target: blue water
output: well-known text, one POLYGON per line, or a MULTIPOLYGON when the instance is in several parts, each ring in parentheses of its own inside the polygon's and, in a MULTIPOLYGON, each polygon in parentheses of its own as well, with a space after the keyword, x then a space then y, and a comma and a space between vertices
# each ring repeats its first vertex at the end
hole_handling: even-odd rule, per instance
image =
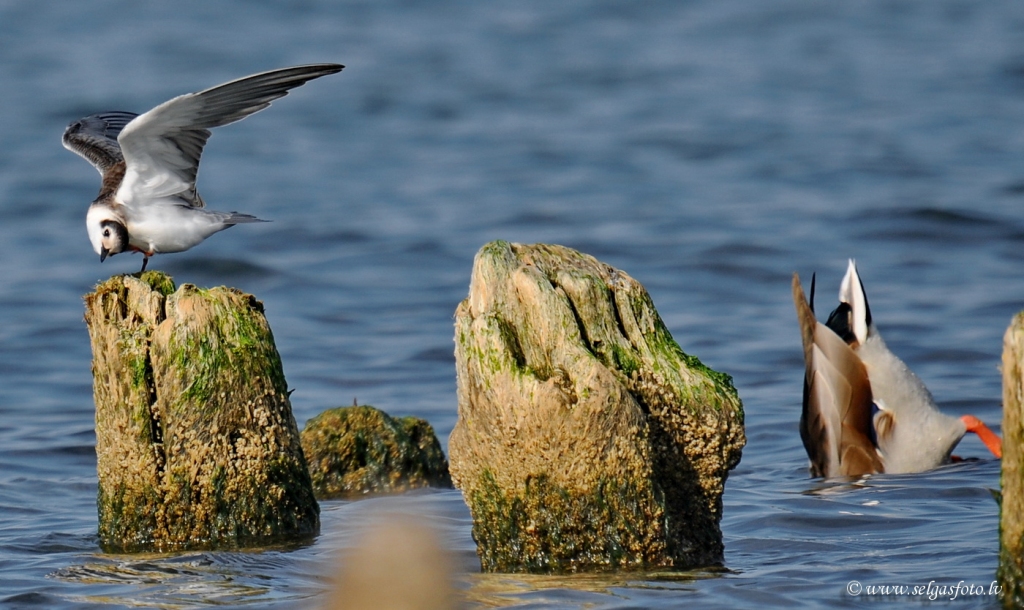
MULTIPOLYGON (((850 597, 846 585, 990 584, 997 566, 999 465, 972 436, 957 453, 980 458, 916 476, 877 476, 853 487, 810 480, 797 431, 803 363, 789 286, 790 274, 818 272, 820 303, 831 300, 849 256, 857 259, 881 333, 952 415, 971 412, 997 427, 1001 419, 1000 337, 1024 300, 1024 3, 923 0, 840 2, 730 0, 617 2, 330 2, 20 2, 0 0, 0 475, 0 606, 15 608, 227 607, 314 608, 323 600, 336 557, 383 506, 427 517, 459 559, 458 582, 473 607, 628 608, 816 606, 927 602, 923 597, 850 597), (561 243, 592 254, 643 282, 682 348, 733 377, 746 406, 748 443, 724 499, 725 569, 674 574, 532 577, 479 574, 466 506, 456 491, 323 504, 323 534, 310 546, 246 552, 116 556, 101 553, 96 542, 96 486, 90 360, 81 296, 111 274, 137 271, 141 259, 123 254, 100 264, 85 235, 84 214, 100 183, 94 170, 59 144, 69 121, 103 109, 144 111, 169 98, 269 68, 321 61, 345 63, 345 72, 308 84, 261 114, 216 131, 206 150, 198 184, 210 208, 251 213, 274 222, 233 228, 186 253, 156 257, 150 264, 187 283, 236 286, 263 299, 283 359, 299 426, 323 409, 353 402, 429 419, 445 443, 456 417, 452 314, 467 291, 473 255, 488 240, 561 243)), ((993 597, 959 597, 951 607, 994 606, 993 597)))

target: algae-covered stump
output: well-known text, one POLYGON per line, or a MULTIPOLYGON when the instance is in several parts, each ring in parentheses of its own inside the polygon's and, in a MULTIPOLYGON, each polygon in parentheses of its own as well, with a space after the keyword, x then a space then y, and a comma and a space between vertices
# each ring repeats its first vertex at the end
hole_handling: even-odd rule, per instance
POLYGON ((451 488, 448 464, 436 435, 428 422, 414 417, 392 418, 381 410, 366 405, 330 409, 311 419, 302 431, 301 442, 309 467, 315 493, 321 499, 373 493, 392 493, 425 487, 451 488))
POLYGON ((999 582, 1003 589, 1004 606, 1008 608, 1024 608, 1024 311, 1015 316, 1004 336, 1002 363, 1003 385, 1003 451, 1001 463, 1002 495, 1000 517, 1000 563, 998 573, 999 582))
POLYGON ((87 322, 92 346, 99 488, 98 501, 100 543, 108 550, 166 549, 257 544, 316 534, 319 527, 319 514, 291 408, 281 362, 260 302, 252 296, 224 287, 205 290, 186 283, 175 291, 171 279, 157 271, 135 276, 114 276, 85 297, 87 322))
POLYGON ((646 290, 628 275, 589 256, 561 246, 491 242, 476 254, 469 296, 456 309, 455 334, 459 413, 449 444, 452 477, 470 507, 482 568, 487 571, 567 571, 588 569, 686 567, 720 563, 724 555, 721 530, 722 495, 727 474, 739 461, 744 441, 742 405, 728 376, 711 370, 680 350, 658 315, 646 290))

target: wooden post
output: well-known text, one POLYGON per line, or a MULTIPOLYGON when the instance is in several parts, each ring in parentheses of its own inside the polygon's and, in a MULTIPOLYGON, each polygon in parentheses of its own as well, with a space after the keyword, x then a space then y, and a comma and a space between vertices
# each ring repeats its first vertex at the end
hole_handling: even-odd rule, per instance
POLYGON ((125 551, 261 544, 284 538, 311 536, 319 530, 319 514, 291 409, 281 362, 259 300, 230 288, 199 289, 189 283, 176 290, 170 278, 159 272, 146 272, 140 277, 114 276, 85 297, 87 323, 92 344, 97 445, 99 536, 104 549, 125 551))
POLYGON ((308 421, 301 434, 303 449, 310 468, 314 491, 318 499, 393 493, 424 487, 452 488, 448 464, 432 426, 425 420, 413 417, 393 418, 386 413, 369 405, 331 408, 308 421))
POLYGON ((658 315, 646 290, 628 275, 579 252, 559 246, 491 242, 476 255, 469 296, 456 309, 455 333, 459 412, 449 443, 451 475, 470 507, 474 521, 473 531, 484 571, 538 572, 617 568, 688 567, 720 563, 724 554, 720 527, 722 496, 728 471, 737 465, 745 442, 742 406, 729 376, 713 371, 680 349, 658 315))
POLYGON ((1003 453, 1001 465, 1002 490, 1000 516, 1000 556, 998 579, 1002 589, 1004 606, 1008 608, 1019 608, 1024 606, 1024 470, 1021 465, 1024 458, 1024 311, 1014 317, 1004 336, 1002 364, 1003 384, 1003 453))

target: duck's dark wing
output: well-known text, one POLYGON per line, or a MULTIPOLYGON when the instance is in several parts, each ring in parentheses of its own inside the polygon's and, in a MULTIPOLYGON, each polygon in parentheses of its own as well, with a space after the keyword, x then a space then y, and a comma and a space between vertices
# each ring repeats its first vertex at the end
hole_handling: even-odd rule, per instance
POLYGON ((884 466, 872 438, 872 394, 866 368, 854 351, 832 330, 818 322, 804 295, 798 276, 794 273, 792 289, 800 327, 805 359, 805 374, 800 432, 803 443, 810 459, 812 472, 816 477, 853 476, 884 471, 884 466))
POLYGON ((117 138, 126 125, 139 115, 123 111, 111 111, 88 116, 71 123, 66 129, 62 138, 63 145, 88 161, 102 174, 113 165, 122 161, 123 157, 117 138))
POLYGON ((126 175, 117 194, 117 199, 129 206, 142 205, 165 197, 178 196, 201 208, 202 202, 195 192, 195 182, 202 151, 211 133, 208 129, 234 122, 269 106, 272 101, 284 96, 292 89, 314 79, 341 71, 343 66, 336 64, 318 64, 281 69, 249 76, 209 89, 176 97, 142 114, 117 137, 127 165, 126 175))

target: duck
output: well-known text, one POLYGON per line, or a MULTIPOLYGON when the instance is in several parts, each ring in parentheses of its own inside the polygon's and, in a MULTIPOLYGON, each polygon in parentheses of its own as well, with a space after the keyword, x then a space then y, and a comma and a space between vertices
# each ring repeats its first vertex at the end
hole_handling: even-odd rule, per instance
POLYGON ((824 324, 817 320, 814 310, 815 276, 811 282, 810 299, 806 298, 798 274, 793 274, 792 291, 801 333, 805 365, 800 435, 809 458, 811 475, 815 477, 848 477, 884 473, 915 473, 927 471, 957 459, 951 453, 967 432, 975 432, 996 458, 1002 458, 1001 439, 979 419, 971 415, 955 417, 943 413, 937 406, 931 393, 917 375, 887 347, 873 320, 865 291, 854 260, 850 260, 839 290, 839 304, 831 313, 824 324))

